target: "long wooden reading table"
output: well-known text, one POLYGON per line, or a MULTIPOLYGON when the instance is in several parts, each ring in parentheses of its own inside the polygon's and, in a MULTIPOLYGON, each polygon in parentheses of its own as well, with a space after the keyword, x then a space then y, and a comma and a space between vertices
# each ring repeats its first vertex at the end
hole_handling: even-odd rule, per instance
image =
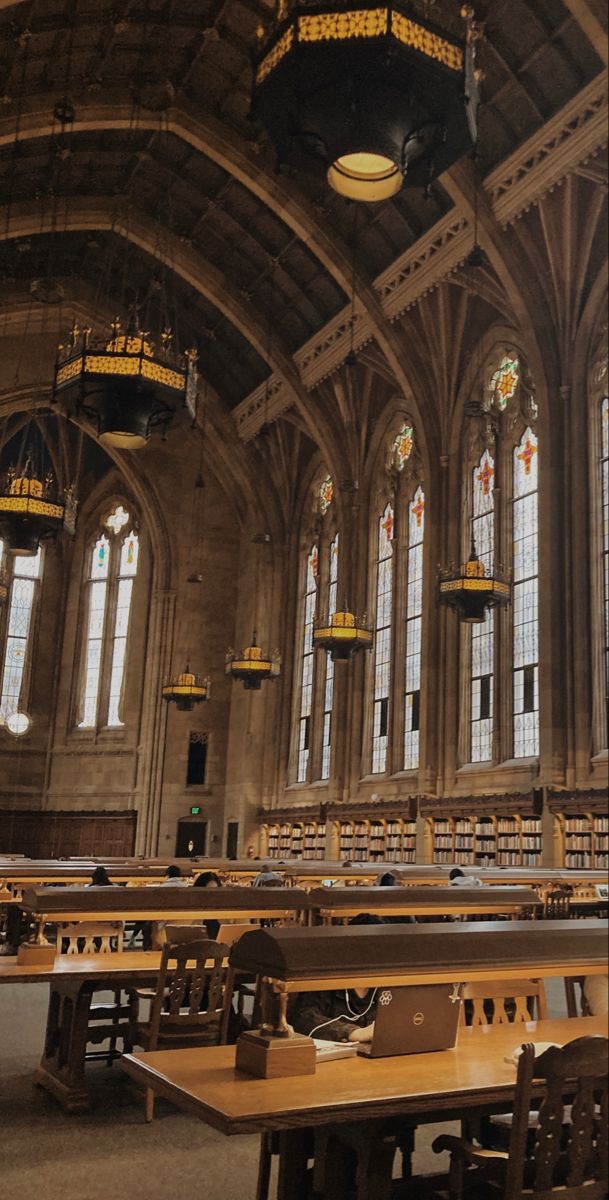
POLYGON ((319 1064, 315 1075, 276 1079, 255 1079, 235 1071, 235 1048, 223 1047, 129 1054, 121 1059, 121 1066, 135 1080, 226 1135, 280 1131, 279 1200, 306 1200, 308 1144, 304 1132, 338 1122, 371 1122, 398 1116, 419 1124, 509 1109, 515 1092, 516 1066, 505 1060, 525 1041, 566 1043, 581 1035, 606 1036, 607 1024, 603 1018, 574 1018, 508 1026, 504 1025, 461 1030, 454 1050, 375 1060, 356 1057, 319 1064))
POLYGON ((429 916, 434 917, 462 915, 534 915, 541 907, 540 898, 531 887, 495 887, 491 886, 451 888, 450 893, 436 887, 329 887, 312 889, 309 896, 313 924, 335 920, 344 920, 363 912, 381 916, 429 916))

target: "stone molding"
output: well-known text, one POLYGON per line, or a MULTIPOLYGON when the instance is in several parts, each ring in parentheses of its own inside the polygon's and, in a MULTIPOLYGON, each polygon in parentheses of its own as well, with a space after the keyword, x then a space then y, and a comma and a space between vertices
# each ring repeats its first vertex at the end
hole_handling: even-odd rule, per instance
MULTIPOLYGON (((607 144, 607 73, 605 69, 553 118, 486 177, 484 187, 498 221, 504 227, 514 223, 567 175, 607 144)), ((473 233, 465 217, 453 208, 373 282, 386 318, 394 320, 444 280, 462 264, 473 244, 473 233)), ((341 365, 351 348, 351 307, 347 305, 293 356, 306 389, 311 390, 341 365)), ((274 374, 238 405, 233 414, 241 438, 246 441, 254 437, 264 420, 274 421, 292 405, 292 396, 287 385, 274 374)), ((367 316, 356 309, 353 320, 353 348, 358 350, 374 337, 367 316)))

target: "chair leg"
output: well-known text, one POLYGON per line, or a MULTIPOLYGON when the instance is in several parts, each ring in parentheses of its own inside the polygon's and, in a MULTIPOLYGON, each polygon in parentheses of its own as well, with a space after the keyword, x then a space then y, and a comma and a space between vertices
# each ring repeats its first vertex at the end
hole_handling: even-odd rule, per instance
POLYGON ((154 1103, 155 1097, 153 1089, 146 1089, 145 1096, 145 1119, 148 1123, 152 1122, 154 1115, 154 1103))

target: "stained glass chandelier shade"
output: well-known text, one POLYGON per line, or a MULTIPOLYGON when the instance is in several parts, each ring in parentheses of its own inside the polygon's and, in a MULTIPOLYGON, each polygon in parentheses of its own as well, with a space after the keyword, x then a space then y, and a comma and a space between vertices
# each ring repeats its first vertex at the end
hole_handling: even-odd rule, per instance
POLYGON ((474 59, 477 30, 469 5, 461 10, 466 22, 466 38, 457 41, 419 15, 405 2, 391 2, 382 6, 360 0, 301 3, 297 0, 278 0, 275 23, 256 62, 252 108, 265 126, 277 151, 279 163, 324 176, 335 191, 352 200, 377 201, 388 199, 399 191, 403 183, 423 187, 472 148, 476 138, 477 83, 474 59))
POLYGON ((210 680, 202 677, 191 672, 188 663, 184 672, 180 673, 162 687, 162 696, 165 701, 174 703, 179 711, 191 711, 197 704, 210 699, 210 680))
MULTIPOLYGON (((12 463, 0 478, 0 535, 6 554, 33 557, 37 554, 41 540, 53 536, 63 528, 73 535, 75 527, 76 505, 73 490, 69 489, 61 497, 52 471, 43 464, 44 453, 36 453, 34 446, 27 443, 27 434, 17 461, 12 463)), ((2 572, 0 566, 0 601, 2 596, 2 572)))
POLYGON ((242 682, 246 690, 260 690, 262 682, 267 679, 273 679, 278 677, 280 673, 280 659, 278 654, 268 655, 257 645, 256 633, 254 633, 252 644, 244 648, 240 655, 229 649, 226 658, 225 673, 234 679, 242 682))
POLYGON ((313 633, 313 645, 328 652, 333 662, 350 660, 358 651, 371 649, 373 642, 373 636, 371 628, 366 624, 365 619, 360 620, 352 613, 346 610, 333 613, 328 621, 321 622, 315 626, 313 633))
POLYGON ((450 568, 440 572, 439 597, 441 603, 453 609, 463 623, 479 624, 483 622, 489 609, 507 605, 511 600, 511 585, 508 577, 500 572, 494 571, 488 575, 484 562, 477 555, 473 537, 468 561, 456 569, 450 568))
POLYGON ((141 329, 127 329, 124 333, 118 317, 112 324, 111 335, 93 340, 91 328, 73 325, 68 343, 59 347, 55 370, 53 394, 54 401, 62 404, 69 416, 84 416, 93 426, 101 442, 118 449, 134 450, 144 446, 153 430, 166 428, 180 407, 186 406, 194 417, 197 384, 196 351, 190 350, 181 355, 173 351, 171 331, 163 330, 158 347, 151 341, 147 332, 141 329))

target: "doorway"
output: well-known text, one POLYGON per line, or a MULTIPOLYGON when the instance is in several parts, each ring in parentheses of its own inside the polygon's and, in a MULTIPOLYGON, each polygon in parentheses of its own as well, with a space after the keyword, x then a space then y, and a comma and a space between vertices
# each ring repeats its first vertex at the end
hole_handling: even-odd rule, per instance
POLYGON ((229 821, 227 824, 226 851, 227 860, 235 860, 237 856, 238 839, 239 823, 235 821, 229 821))
POLYGON ((205 855, 207 842, 207 822, 194 818, 181 818, 177 824, 176 848, 175 853, 177 858, 195 857, 205 855))

